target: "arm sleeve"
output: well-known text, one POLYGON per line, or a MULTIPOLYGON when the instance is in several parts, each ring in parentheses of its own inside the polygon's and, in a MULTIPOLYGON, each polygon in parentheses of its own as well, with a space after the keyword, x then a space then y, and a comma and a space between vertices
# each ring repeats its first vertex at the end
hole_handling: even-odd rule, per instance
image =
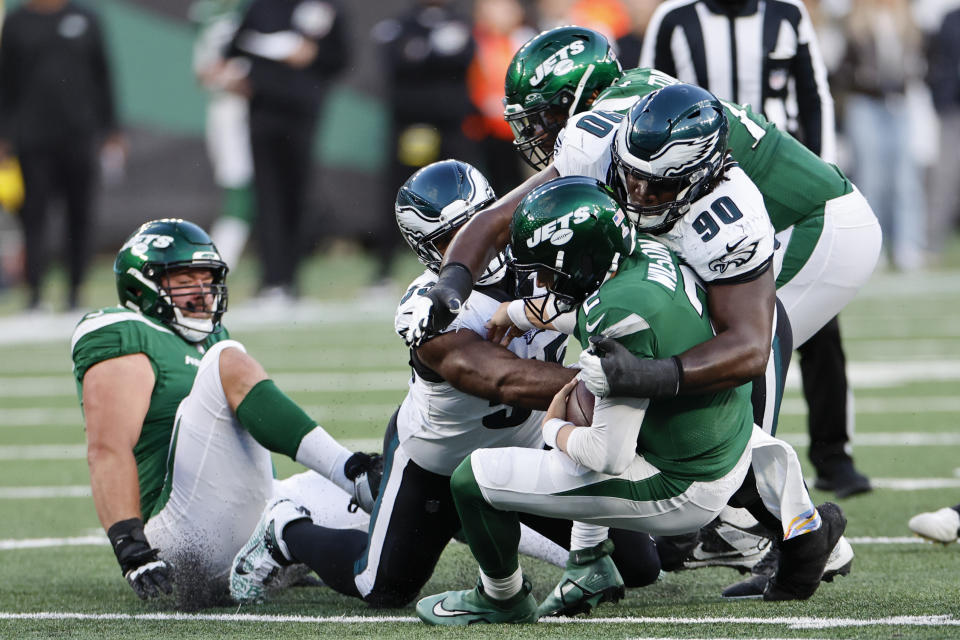
POLYGON ((836 162, 836 140, 834 104, 827 78, 828 73, 809 14, 802 3, 798 3, 800 14, 798 29, 797 53, 794 63, 794 74, 796 85, 798 108, 798 115, 803 132, 805 145, 828 162, 836 162))
POLYGON ((649 400, 629 398, 605 398, 596 400, 592 426, 576 428, 569 436, 566 453, 575 461, 592 470, 612 475, 618 475, 624 472, 636 455, 636 442, 649 400))

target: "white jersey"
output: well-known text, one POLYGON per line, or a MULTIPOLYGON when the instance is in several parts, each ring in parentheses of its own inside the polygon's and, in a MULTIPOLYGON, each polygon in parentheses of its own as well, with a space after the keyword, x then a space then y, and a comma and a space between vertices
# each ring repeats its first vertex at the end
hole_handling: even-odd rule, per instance
MULTIPOLYGON (((691 203, 689 210, 668 232, 658 235, 657 239, 667 245, 706 282, 731 282, 748 279, 768 265, 774 251, 774 231, 759 190, 738 166, 726 169, 725 178, 710 193, 691 203)), ((553 163, 561 176, 582 175, 606 182, 611 162, 611 147, 622 115, 601 111, 592 111, 579 114, 571 118, 558 137, 553 163)))
MULTIPOLYGON (((425 367, 415 365, 408 392, 400 408, 397 421, 399 441, 414 461, 423 468, 440 475, 450 475, 461 461, 475 449, 511 446, 542 447, 541 425, 543 412, 497 404, 458 390, 425 367)), ((507 348, 519 357, 562 363, 567 339, 565 334, 547 331, 531 331, 510 342, 507 348)), ((444 332, 470 330, 482 337, 486 336, 485 324, 504 300, 474 289, 456 319, 444 332)), ((426 271, 412 283, 397 309, 395 324, 398 331, 406 327, 417 295, 436 282, 436 274, 426 271)))

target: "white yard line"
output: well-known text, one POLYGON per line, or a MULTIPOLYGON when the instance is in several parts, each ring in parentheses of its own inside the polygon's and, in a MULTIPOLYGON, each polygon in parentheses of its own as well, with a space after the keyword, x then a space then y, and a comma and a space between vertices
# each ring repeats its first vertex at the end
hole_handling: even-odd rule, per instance
MULTIPOLYGON (((69 537, 51 538, 0 539, 0 550, 11 550, 64 547, 69 546, 101 546, 110 545, 107 537, 101 533, 89 535, 69 537)), ((849 537, 848 541, 853 545, 923 545, 936 544, 917 537, 849 537)))
POLYGON ((89 485, 64 485, 60 486, 46 486, 0 487, 0 499, 31 499, 91 497, 92 493, 89 485))
MULTIPOLYGON (((732 625, 755 624, 784 626, 789 629, 817 629, 876 626, 890 627, 903 626, 960 626, 960 620, 949 615, 931 616, 897 616, 859 619, 854 618, 782 617, 704 617, 700 618, 672 617, 642 617, 544 618, 540 620, 540 624, 586 624, 593 625, 616 624, 673 624, 696 625, 732 625)), ((0 620, 81 620, 104 621, 175 621, 316 624, 320 623, 349 624, 418 623, 418 618, 410 616, 305 616, 283 615, 156 613, 134 614, 98 614, 63 612, 40 612, 32 613, 0 612, 0 620)))
POLYGON ((0 550, 13 550, 30 549, 72 546, 109 546, 110 542, 105 535, 92 535, 88 536, 61 538, 44 538, 22 539, 12 539, 0 540, 0 550))
MULTIPOLYGON (((856 389, 885 388, 923 381, 949 381, 960 380, 960 360, 954 359, 890 361, 856 361, 848 363, 848 375, 851 385, 856 389)), ((284 391, 330 391, 347 392, 370 391, 401 391, 406 388, 410 373, 408 368, 392 368, 387 370, 359 372, 325 371, 300 372, 272 371, 272 377, 284 391)), ((68 371, 61 375, 39 376, 0 376, 0 397, 76 397, 76 386, 68 371)), ((878 413, 914 411, 957 411, 957 398, 919 396, 914 398, 867 398, 863 400, 865 412, 878 413), (928 400, 936 403, 928 408, 928 400)), ((799 367, 791 367, 787 379, 787 389, 800 390, 799 367)), ((799 406, 787 402, 789 409, 799 411, 799 406)))

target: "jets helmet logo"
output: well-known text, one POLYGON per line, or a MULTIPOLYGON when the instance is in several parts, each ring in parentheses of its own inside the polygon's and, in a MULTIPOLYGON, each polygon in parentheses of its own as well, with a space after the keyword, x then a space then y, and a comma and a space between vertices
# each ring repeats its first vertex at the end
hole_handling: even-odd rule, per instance
POLYGON ((569 57, 581 54, 585 49, 585 43, 581 40, 577 40, 560 49, 550 56, 536 67, 534 74, 530 80, 530 85, 534 87, 540 85, 549 74, 564 75, 570 72, 574 66, 574 61, 569 57))

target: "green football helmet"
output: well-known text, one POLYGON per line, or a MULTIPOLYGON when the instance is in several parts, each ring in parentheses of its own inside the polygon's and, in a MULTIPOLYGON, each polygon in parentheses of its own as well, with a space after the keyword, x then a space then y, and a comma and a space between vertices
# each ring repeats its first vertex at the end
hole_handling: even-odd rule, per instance
POLYGON ((518 205, 511 222, 508 261, 521 280, 534 275, 550 295, 526 298, 527 307, 545 323, 577 307, 617 270, 622 259, 633 253, 637 232, 629 223, 619 201, 609 187, 594 179, 581 176, 569 176, 554 179, 531 191, 518 205))
POLYGON ((180 219, 153 220, 144 224, 131 235, 121 248, 114 262, 114 270, 120 305, 160 321, 189 342, 200 342, 219 328, 221 318, 227 307, 227 288, 225 280, 228 269, 208 234, 196 224, 180 219), (214 276, 210 286, 213 302, 210 308, 204 309, 191 308, 183 309, 175 304, 173 298, 179 288, 165 287, 162 279, 169 271, 184 268, 208 268, 214 276), (199 310, 211 313, 209 319, 185 316, 184 311, 195 312, 199 310))
POLYGON ((591 29, 575 26, 565 26, 542 32, 523 45, 512 59, 505 78, 504 116, 514 133, 514 146, 531 166, 538 170, 548 166, 556 138, 570 116, 587 110, 598 92, 606 88, 622 75, 622 68, 611 45, 603 35, 591 29))
MULTIPOLYGON (((439 272, 443 254, 437 246, 437 241, 448 242, 452 237, 454 231, 464 224, 479 211, 496 200, 494 191, 482 173, 470 164, 456 160, 442 160, 425 166, 412 175, 399 189, 395 204, 395 217, 401 233, 408 244, 416 253, 421 263, 435 273, 439 272)), ((477 282, 478 287, 490 284, 501 280, 506 271, 506 264, 502 254, 497 254, 477 282)))
POLYGON ((721 174, 727 152, 728 124, 722 105, 713 94, 697 86, 680 83, 659 89, 638 100, 620 124, 612 145, 612 159, 607 182, 613 186, 624 205, 631 220, 640 229, 654 234, 666 232, 689 210, 690 204, 710 191, 721 174), (653 205, 631 202, 627 180, 628 176, 647 182, 647 194, 670 193, 669 201, 661 201, 653 205))

